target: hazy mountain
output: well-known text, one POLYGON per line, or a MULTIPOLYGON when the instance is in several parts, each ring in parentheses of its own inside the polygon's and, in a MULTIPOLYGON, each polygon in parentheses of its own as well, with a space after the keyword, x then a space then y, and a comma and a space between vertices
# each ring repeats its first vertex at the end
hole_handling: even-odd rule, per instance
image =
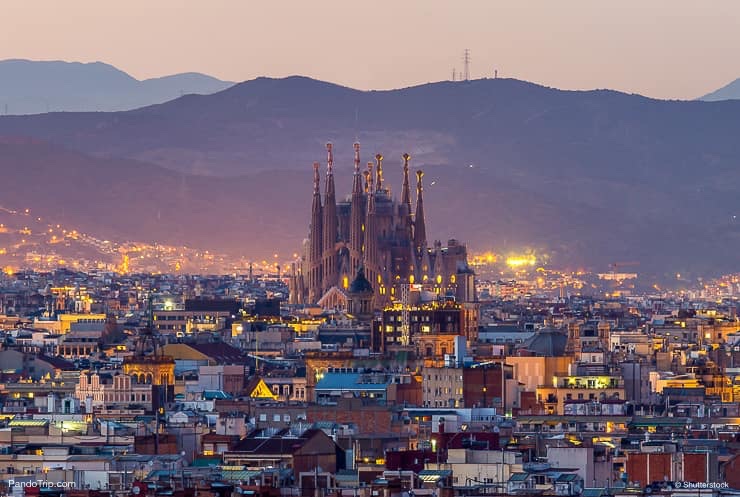
POLYGON ((700 98, 700 100, 707 101, 734 100, 740 99, 740 78, 739 78, 723 87, 700 98))
MULTIPOLYGON (((240 252, 247 241, 263 230, 272 238, 259 246, 260 251, 273 252, 272 244, 293 249, 295 224, 283 224, 263 207, 274 200, 274 192, 264 189, 269 179, 260 174, 236 178, 220 178, 184 175, 150 164, 124 159, 100 159, 35 140, 12 138, 0 138, 0 170, 4 179, 0 182, 0 208, 23 211, 28 208, 34 216, 106 239, 120 241, 132 240, 150 243, 159 242, 200 247, 217 247, 232 254, 240 252)), ((298 183, 297 173, 276 171, 273 176, 280 182, 298 183)))
MULTIPOLYGON (((338 193, 349 192, 353 141, 360 139, 364 163, 378 152, 385 154, 385 175, 396 194, 400 188, 400 154, 411 152, 413 168, 424 167, 429 235, 438 238, 458 237, 476 249, 516 250, 528 246, 544 250, 555 263, 606 270, 611 262, 638 260, 641 272, 693 274, 740 268, 740 246, 737 193, 740 186, 740 142, 740 102, 661 101, 609 91, 562 91, 508 79, 437 83, 399 90, 364 92, 297 77, 278 80, 259 78, 208 96, 187 96, 159 105, 120 113, 51 114, 0 118, 0 134, 34 136, 101 158, 120 176, 143 185, 117 197, 116 213, 140 202, 151 213, 160 205, 171 213, 169 223, 131 222, 130 228, 152 236, 189 237, 191 244, 262 254, 296 252, 308 229, 311 188, 311 162, 325 158, 324 142, 335 142, 338 193), (188 190, 181 191, 160 177, 187 177, 188 190), (131 167, 130 159, 159 165, 151 174, 145 166, 131 167), (178 236, 169 224, 183 226, 178 236)), ((33 198, 39 202, 61 202, 58 185, 48 181, 33 198)), ((27 157, 26 167, 57 168, 50 153, 47 161, 27 157)), ((71 179, 64 202, 80 195, 71 179)), ((94 211, 83 222, 105 224, 94 211)), ((104 195, 83 205, 87 207, 106 201, 104 195)), ((9 187, 0 184, 0 204, 9 187)), ((91 169, 104 167, 88 156, 91 169)), ((101 183, 112 173, 98 172, 101 183)))
POLYGON ((89 63, 50 61, 5 60, 0 62, 0 113, 17 115, 42 113, 52 111, 114 111, 131 109, 167 101, 185 94, 210 94, 224 89, 234 84, 199 73, 185 73, 140 81, 113 66, 99 62, 89 63))

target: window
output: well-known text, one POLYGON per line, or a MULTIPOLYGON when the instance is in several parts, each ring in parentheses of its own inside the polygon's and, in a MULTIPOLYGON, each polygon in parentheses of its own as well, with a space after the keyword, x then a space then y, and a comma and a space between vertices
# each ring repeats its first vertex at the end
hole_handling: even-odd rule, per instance
POLYGON ((280 414, 274 414, 273 417, 273 421, 276 422, 280 422, 281 418, 280 414))
POLYGON ((289 423, 291 419, 291 416, 289 414, 285 414, 283 417, 283 421, 286 423, 289 423))
POLYGON ((259 415, 259 421, 265 422, 266 420, 267 422, 267 415, 263 413, 259 415))

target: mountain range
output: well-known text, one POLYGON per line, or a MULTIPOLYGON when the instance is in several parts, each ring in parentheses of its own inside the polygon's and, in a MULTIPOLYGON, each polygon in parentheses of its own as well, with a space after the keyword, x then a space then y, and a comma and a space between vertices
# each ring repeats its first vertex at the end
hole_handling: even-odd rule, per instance
POLYGON ((740 78, 702 97, 701 100, 706 101, 714 101, 735 99, 734 100, 740 99, 740 78))
POLYGON ((17 115, 45 113, 51 111, 112 111, 127 110, 167 101, 185 94, 210 94, 224 89, 234 84, 199 73, 185 73, 143 80, 139 80, 112 66, 101 62, 87 63, 55 61, 36 61, 12 59, 0 61, 0 113, 17 115))
POLYGON ((186 95, 166 103, 124 112, 100 113, 59 113, 0 117, 0 170, 6 179, 0 182, 0 206, 19 208, 31 204, 34 209, 113 239, 155 240, 255 256, 299 252, 310 218, 312 161, 325 159, 325 142, 334 141, 338 194, 350 192, 353 141, 361 141, 363 163, 379 152, 385 154, 385 176, 397 196, 401 185, 401 153, 410 152, 413 168, 423 168, 429 238, 459 238, 474 250, 519 251, 529 247, 560 266, 606 270, 611 262, 638 261, 640 272, 664 278, 735 271, 740 267, 740 223, 738 216, 740 102, 662 101, 610 91, 562 91, 512 79, 487 79, 464 82, 443 82, 390 91, 360 91, 302 77, 279 79, 258 78, 210 95, 186 95))

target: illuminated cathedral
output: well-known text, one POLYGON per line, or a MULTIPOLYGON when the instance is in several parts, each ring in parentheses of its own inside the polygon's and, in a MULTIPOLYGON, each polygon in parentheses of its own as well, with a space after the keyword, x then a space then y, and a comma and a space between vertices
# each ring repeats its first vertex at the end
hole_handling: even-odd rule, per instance
POLYGON ((374 308, 381 308, 396 301, 403 301, 411 288, 428 290, 464 303, 475 301, 474 274, 468 265, 466 246, 451 239, 445 248, 439 241, 428 244, 426 232, 423 193, 423 171, 416 171, 416 199, 413 207, 409 167, 410 155, 402 155, 403 179, 400 201, 393 198, 384 180, 383 157, 380 153, 361 171, 360 144, 354 143, 354 170, 351 194, 343 201, 336 201, 332 144, 327 144, 327 164, 323 199, 321 192, 320 163, 313 164, 313 195, 309 233, 300 269, 294 273, 291 300, 295 303, 318 304, 331 309, 332 295, 346 299, 351 292, 353 282, 359 273, 372 285, 374 308))

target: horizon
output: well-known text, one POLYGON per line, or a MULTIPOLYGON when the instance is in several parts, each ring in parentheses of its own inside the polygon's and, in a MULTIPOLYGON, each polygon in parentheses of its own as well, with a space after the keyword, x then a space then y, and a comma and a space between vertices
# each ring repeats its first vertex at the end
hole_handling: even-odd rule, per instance
POLYGON ((263 3, 183 6, 173 0, 164 0, 154 5, 139 1, 116 5, 79 0, 35 8, 14 0, 6 8, 7 27, 0 36, 0 59, 60 60, 86 62, 103 61, 140 80, 187 72, 198 72, 228 81, 247 81, 261 75, 278 78, 297 74, 362 90, 401 88, 450 79, 453 69, 463 73, 462 53, 465 48, 471 49, 471 79, 492 77, 495 69, 501 78, 512 78, 566 90, 608 89, 662 99, 694 100, 740 78, 740 66, 732 50, 740 41, 735 19, 740 18, 740 6, 729 1, 712 3, 712 10, 691 2, 652 2, 648 5, 634 1, 605 6, 577 0, 564 6, 541 3, 523 6, 516 2, 470 2, 462 7, 418 0, 400 5, 387 1, 367 6, 350 6, 334 0, 324 1, 320 7, 288 3, 263 3), (176 10, 177 23, 167 22, 176 10), (414 20, 396 24, 391 18, 414 20), (368 37, 359 34, 366 25, 368 37))
MULTIPOLYGON (((0 59, 0 64, 11 61, 18 61, 36 63, 58 63, 92 65, 97 64, 104 64, 120 71, 140 82, 190 74, 195 74, 218 79, 223 82, 233 85, 215 93, 225 91, 234 86, 262 79, 278 81, 294 78, 300 78, 336 86, 360 92, 389 92, 415 88, 427 85, 450 83, 463 83, 467 81, 460 79, 453 80, 447 79, 415 83, 405 86, 382 88, 361 88, 304 74, 288 74, 281 76, 258 75, 245 80, 232 81, 219 79, 211 74, 195 71, 186 71, 149 77, 140 79, 122 68, 105 61, 99 60, 84 62, 73 60, 54 60, 7 58, 9 59, 0 59)), ((499 76, 493 77, 489 76, 472 77, 466 82, 484 81, 497 79, 529 84, 543 88, 566 92, 581 92, 608 91, 647 98, 652 100, 673 101, 698 101, 703 95, 693 98, 668 98, 656 97, 609 87, 577 88, 566 88, 551 86, 542 82, 527 80, 511 76, 499 76)), ((708 94, 723 87, 719 87, 706 93, 708 94)))

